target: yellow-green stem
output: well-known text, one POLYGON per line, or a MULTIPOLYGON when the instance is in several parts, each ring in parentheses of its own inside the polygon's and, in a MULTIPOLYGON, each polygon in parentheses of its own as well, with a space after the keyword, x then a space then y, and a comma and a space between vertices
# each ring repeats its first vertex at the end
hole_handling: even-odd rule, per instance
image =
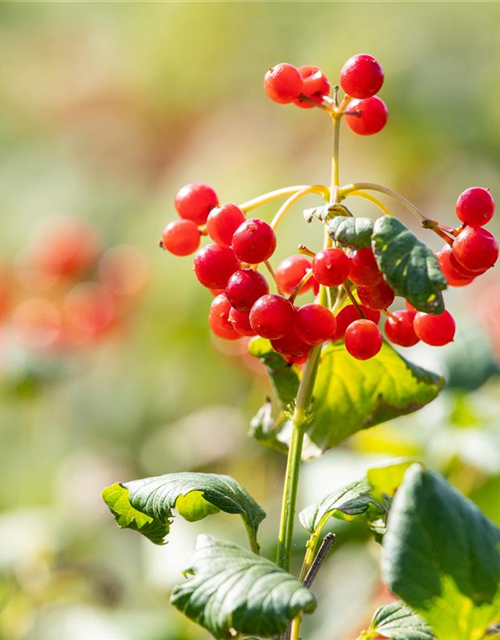
POLYGON ((348 195, 361 197, 371 202, 378 208, 386 215, 391 216, 393 215, 390 209, 385 205, 376 197, 363 191, 354 191, 349 193, 348 195))
POLYGON ((428 219, 426 217, 419 208, 406 198, 399 193, 393 190, 378 184, 372 183, 359 182, 343 186, 343 187, 339 189, 340 196, 343 198, 353 193, 365 190, 383 193, 393 198, 409 211, 422 223, 428 219))
POLYGON ((307 195, 314 193, 322 195, 327 201, 330 196, 330 191, 323 185, 312 185, 304 188, 295 193, 285 201, 285 202, 280 208, 274 217, 271 223, 271 227, 275 230, 282 221, 287 213, 296 202, 307 195))
POLYGON ((309 187, 311 185, 296 185, 294 186, 286 187, 269 192, 238 205, 244 212, 248 212, 273 200, 292 195, 297 192, 309 187))

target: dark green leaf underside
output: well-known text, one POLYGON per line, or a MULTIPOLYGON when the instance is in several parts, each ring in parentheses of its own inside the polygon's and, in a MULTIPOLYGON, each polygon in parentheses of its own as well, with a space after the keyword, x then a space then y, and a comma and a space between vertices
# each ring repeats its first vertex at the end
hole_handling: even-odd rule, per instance
POLYGON ((372 219, 355 217, 350 218, 336 217, 329 222, 328 229, 328 233, 332 239, 343 247, 347 247, 355 249, 370 247, 374 223, 372 219))

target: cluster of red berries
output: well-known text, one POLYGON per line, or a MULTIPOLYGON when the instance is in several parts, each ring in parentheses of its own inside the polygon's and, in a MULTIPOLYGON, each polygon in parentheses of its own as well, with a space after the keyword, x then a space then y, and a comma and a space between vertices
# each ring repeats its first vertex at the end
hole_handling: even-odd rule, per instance
POLYGON ((438 254, 440 266, 450 286, 460 287, 471 283, 475 278, 484 273, 495 264, 499 254, 498 244, 495 238, 490 232, 482 227, 492 219, 495 209, 495 202, 488 190, 480 187, 473 187, 464 191, 459 197, 456 204, 456 215, 463 224, 458 230, 449 230, 451 237, 446 237, 447 242, 438 254))
MULTIPOLYGON (((343 66, 340 76, 340 85, 345 93, 347 103, 344 110, 345 121, 354 132, 361 135, 371 135, 381 131, 387 122, 388 112, 385 103, 375 95, 381 89, 384 79, 384 74, 381 65, 373 56, 366 54, 357 54, 349 59, 343 66)), ((291 103, 306 109, 322 104, 331 105, 332 101, 329 96, 331 86, 326 76, 318 67, 307 65, 298 68, 288 63, 280 63, 269 69, 265 76, 264 89, 270 99, 281 104, 291 103)))

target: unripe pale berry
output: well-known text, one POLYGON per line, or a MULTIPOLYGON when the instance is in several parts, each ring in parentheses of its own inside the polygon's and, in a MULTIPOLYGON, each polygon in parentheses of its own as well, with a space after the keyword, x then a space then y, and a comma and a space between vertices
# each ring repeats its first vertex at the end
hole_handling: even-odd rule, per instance
MULTIPOLYGON (((309 65, 304 65, 298 68, 303 80, 303 83, 301 91, 301 95, 305 96, 319 103, 323 101, 322 96, 328 95, 330 90, 330 84, 327 78, 324 74, 318 67, 309 65)), ((315 105, 309 102, 300 100, 300 99, 294 100, 294 104, 304 109, 314 108, 315 105)))
POLYGON ((494 265, 498 257, 499 251, 498 244, 494 236, 486 230, 480 227, 472 227, 468 226, 455 237, 453 245, 453 255, 462 266, 466 269, 473 272, 483 272, 494 265))
POLYGON ((211 239, 216 243, 223 246, 231 246, 234 233, 239 226, 245 221, 245 213, 235 204, 228 203, 212 209, 207 219, 207 232, 211 239))
POLYGON ((241 336, 235 329, 231 323, 229 316, 231 309, 231 304, 225 295, 221 294, 214 298, 211 304, 209 314, 209 326, 213 333, 219 337, 228 340, 235 340, 241 338, 241 336))
POLYGON ((398 311, 395 311, 391 316, 387 318, 384 326, 386 335, 389 340, 395 344, 406 347, 410 347, 418 343, 419 339, 415 332, 413 324, 416 313, 408 310, 402 310, 398 311))
POLYGON ((331 287, 340 285, 346 280, 349 274, 351 263, 347 255, 341 249, 335 248, 327 248, 317 253, 314 258, 312 263, 313 273, 316 281, 325 286, 331 287))
POLYGON ((344 340, 346 349, 350 355, 359 360, 367 360, 373 358, 380 350, 382 346, 382 336, 380 331, 376 324, 370 320, 365 320, 357 320, 350 324, 346 331, 344 340))
POLYGON ((460 194, 456 204, 456 213, 458 218, 467 225, 475 227, 483 226, 489 222, 493 216, 495 209, 495 202, 488 190, 480 187, 471 187, 460 194))
POLYGON ((356 133, 360 135, 372 135, 377 133, 383 129, 387 121, 388 115, 388 111, 384 102, 379 98, 375 96, 364 100, 354 100, 350 102, 347 108, 347 112, 352 112, 351 114, 347 113, 345 115, 346 124, 356 133))
POLYGON ((336 329, 336 319, 332 312, 324 306, 312 303, 301 307, 296 311, 294 323, 295 333, 305 342, 311 345, 319 344, 333 339, 336 329))
POLYGON ((272 340, 280 338, 290 331, 290 329, 293 325, 295 310, 293 306, 285 297, 274 294, 268 294, 258 299, 253 306, 250 312, 250 324, 254 331, 259 335, 265 338, 272 340))
POLYGON ((298 69, 293 65, 286 63, 280 63, 269 69, 265 75, 264 84, 265 91, 269 98, 277 103, 284 104, 290 103, 297 99, 302 90, 303 82, 302 77, 298 69))
POLYGON ((269 293, 269 287, 266 278, 260 273, 253 269, 248 268, 235 271, 228 280, 225 292, 233 307, 239 311, 245 312, 249 313, 253 305, 259 298, 269 293))
POLYGON ((206 287, 212 289, 225 289, 228 281, 231 275, 240 268, 240 264, 233 250, 228 247, 223 247, 216 244, 211 244, 202 248, 195 254, 194 263, 194 267, 196 275, 201 284, 206 287))
POLYGON ((199 248, 201 235, 199 228, 193 221, 184 219, 171 221, 165 228, 162 235, 162 246, 171 253, 177 256, 186 256, 195 252, 199 248))
MULTIPOLYGON (((282 290, 285 294, 290 295, 298 284, 311 268, 311 261, 306 257, 302 255, 295 255, 287 258, 279 264, 275 271, 277 281, 282 290)), ((300 293, 304 293, 312 288, 314 284, 313 277, 301 288, 300 293)))
POLYGON ((253 218, 247 220, 240 225, 233 235, 232 246, 233 250, 241 261, 251 264, 255 264, 263 262, 271 257, 275 250, 277 242, 275 233, 270 225, 266 222, 258 218, 253 218))
POLYGON ((382 67, 376 58, 368 54, 358 54, 351 57, 344 65, 341 71, 340 78, 340 83, 343 90, 346 94, 354 98, 365 99, 375 95, 381 89, 384 79, 384 75, 382 67))
POLYGON ((414 319, 414 327, 416 335, 425 343, 434 346, 442 346, 452 341, 455 334, 455 323, 453 318, 449 312, 445 310, 442 314, 436 315, 432 315, 421 312, 417 313, 414 319))
POLYGON ((211 210, 218 205, 218 198, 216 192, 208 185, 200 183, 191 183, 182 187, 177 193, 175 197, 175 207, 180 217, 192 221, 198 225, 204 224, 211 210))

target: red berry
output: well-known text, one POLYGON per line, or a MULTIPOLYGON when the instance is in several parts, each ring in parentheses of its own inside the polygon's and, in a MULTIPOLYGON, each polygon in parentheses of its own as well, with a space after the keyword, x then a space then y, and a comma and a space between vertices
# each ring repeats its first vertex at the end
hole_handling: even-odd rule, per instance
POLYGON ((228 247, 222 247, 216 244, 210 244, 201 249, 195 254, 194 263, 194 267, 196 275, 201 284, 210 289, 224 289, 231 275, 240 268, 240 264, 233 250, 228 247))
POLYGON ((345 113, 345 118, 347 125, 356 133, 360 135, 372 135, 377 133, 383 129, 387 121, 388 115, 388 111, 384 102, 377 97, 373 97, 363 100, 352 100, 349 104, 346 110, 352 114, 345 113))
POLYGON ((219 337, 228 340, 235 340, 241 338, 241 336, 235 329, 230 321, 229 316, 231 309, 231 305, 225 294, 220 294, 211 303, 209 314, 209 325, 212 332, 219 337))
POLYGON ((264 84, 265 91, 269 98, 274 101, 281 104, 291 103, 298 97, 302 90, 303 82, 301 74, 295 66, 285 63, 281 63, 269 69, 265 75, 264 84))
POLYGON ((204 224, 211 210, 218 205, 218 198, 216 193, 210 186, 200 183, 192 183, 184 186, 179 190, 175 197, 175 207, 180 217, 192 221, 198 225, 204 224))
POLYGON ((425 343, 434 346, 442 346, 452 341, 455 333, 455 323, 453 318, 449 312, 445 310, 442 314, 436 315, 431 315, 421 312, 417 313, 414 319, 414 329, 417 336, 425 343))
POLYGON ((256 334, 254 330, 251 327, 248 313, 242 312, 232 307, 229 313, 229 320, 237 333, 243 336, 255 336, 256 334))
POLYGON ((405 299, 404 303, 407 310, 412 312, 417 313, 418 311, 417 309, 406 300, 405 299))
POLYGON ((303 306, 298 309, 295 315, 294 326, 297 335, 305 342, 312 345, 319 344, 332 339, 335 334, 336 328, 336 319, 332 312, 324 306, 312 303, 303 306))
POLYGON ((269 294, 263 296, 256 301, 250 312, 250 323, 255 332, 262 337, 274 340, 282 337, 289 331, 293 324, 295 312, 293 305, 284 297, 276 294, 269 294))
MULTIPOLYGON (((278 283, 284 293, 289 296, 302 279, 311 269, 311 263, 309 259, 301 255, 295 255, 287 258, 278 265, 275 272, 278 283)), ((301 288, 300 293, 304 293, 312 288, 314 283, 313 277, 301 288)))
POLYGON ((459 219, 467 225, 475 227, 481 227, 490 221, 493 216, 495 209, 495 202, 488 190, 480 187, 471 187, 460 194, 456 204, 456 213, 459 219))
POLYGON ((286 361, 288 363, 292 365, 302 366, 307 360, 309 353, 309 352, 302 355, 296 356, 290 356, 286 354, 281 354, 286 361))
MULTIPOLYGON (((336 318, 337 326, 334 338, 336 340, 343 338, 345 334, 347 327, 353 322, 360 319, 363 319, 356 306, 351 304, 346 306, 337 314, 336 318)), ((362 305, 361 304, 360 308, 366 318, 378 325, 380 318, 380 311, 372 310, 362 305)))
MULTIPOLYGON (((321 70, 317 66, 305 65, 298 68, 303 80, 303 84, 301 94, 319 103, 323 101, 322 96, 328 95, 330 90, 330 84, 328 80, 321 70)), ((300 100, 300 99, 294 100, 294 104, 304 109, 314 108, 314 104, 300 100)))
POLYGON ((394 291, 392 289, 383 279, 376 284, 368 287, 364 286, 359 286, 357 290, 358 295, 361 302, 362 303, 372 309, 383 310, 387 309, 393 302, 395 297, 394 291))
POLYGON ((169 223, 163 231, 162 240, 163 247, 171 253, 177 256, 186 256, 192 254, 197 250, 200 244, 200 231, 196 224, 190 220, 181 219, 169 223))
POLYGON ((411 311, 402 310, 400 311, 395 311, 391 316, 386 319, 385 326, 385 332, 388 339, 395 344, 406 347, 412 346, 418 343, 419 339, 414 330, 413 322, 416 314, 411 311))
POLYGON ((345 335, 345 346, 348 353, 358 360, 367 360, 373 358, 380 350, 382 346, 382 336, 380 331, 376 324, 370 320, 361 319, 353 322, 347 329, 345 335))
POLYGON ((347 255, 341 249, 335 248, 327 248, 317 253, 314 258, 312 263, 313 273, 316 281, 325 286, 331 287, 340 285, 347 279, 351 267, 351 263, 347 255))
POLYGON ((473 272, 483 272, 494 265, 498 257, 499 251, 498 244, 494 236, 486 230, 480 227, 477 228, 468 226, 458 234, 453 243, 453 255, 462 266, 466 269, 473 272))
POLYGON ((277 339, 271 340, 272 347, 280 354, 293 357, 302 356, 309 353, 311 346, 300 338, 293 327, 291 330, 286 333, 283 337, 277 339))
POLYGON ((232 274, 227 283, 225 292, 233 307, 239 311, 248 313, 251 309, 254 303, 261 297, 269 293, 269 287, 266 278, 260 273, 253 269, 248 268, 239 270, 232 274))
POLYGON ((474 277, 467 277, 462 274, 462 272, 457 269, 452 261, 452 247, 446 243, 437 255, 440 267, 447 281, 450 286, 459 287, 467 285, 473 281, 474 277))
POLYGON ((266 222, 258 218, 253 218, 247 220, 240 225, 233 235, 233 239, 232 246, 237 256, 244 262, 251 264, 263 262, 272 256, 275 250, 277 241, 276 236, 271 226, 266 222))
POLYGON ((351 57, 344 65, 341 71, 340 78, 340 83, 343 90, 346 94, 355 98, 365 99, 375 95, 381 89, 384 79, 384 75, 382 67, 376 58, 368 54, 358 54, 351 57))
POLYGON ((245 221, 245 214, 237 205, 229 203, 216 208, 212 209, 207 219, 207 232, 211 239, 218 244, 224 246, 231 246, 234 233, 239 226, 245 221))
POLYGON ((364 248, 353 251, 349 256, 350 264, 349 279, 355 284, 359 286, 373 286, 382 280, 382 275, 376 262, 375 257, 371 248, 364 248))

